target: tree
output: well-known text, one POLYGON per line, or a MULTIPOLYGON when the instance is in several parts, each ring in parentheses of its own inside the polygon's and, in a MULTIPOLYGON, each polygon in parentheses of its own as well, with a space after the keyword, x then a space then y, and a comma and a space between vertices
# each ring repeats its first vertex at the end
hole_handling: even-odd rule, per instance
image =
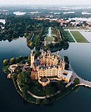
POLYGON ((65 69, 68 70, 69 66, 69 64, 67 62, 65 65, 65 69))
POLYGON ((29 55, 28 57, 28 61, 32 60, 31 59, 29 55))
POLYGON ((75 77, 74 82, 75 85, 80 83, 80 81, 77 77, 76 79, 75 77))
POLYGON ((19 63, 19 59, 18 56, 15 60, 16 63, 19 63))
POLYGON ((49 99, 47 98, 46 97, 43 101, 43 104, 48 104, 49 103, 49 99))
POLYGON ((26 98, 27 91, 25 87, 22 88, 22 93, 25 98, 26 98))
POLYGON ((68 61, 68 57, 66 56, 64 56, 64 60, 67 62, 68 61))
POLYGON ((74 89, 75 93, 76 92, 79 90, 79 86, 76 86, 74 89))
POLYGON ((64 61, 68 63, 66 64, 69 64, 69 60, 67 56, 64 56, 64 61))
POLYGON ((14 64, 15 62, 15 58, 11 58, 10 61, 11 64, 14 64))
POLYGON ((19 58, 19 60, 20 62, 23 58, 22 54, 19 58))
POLYGON ((35 53, 35 60, 40 54, 40 52, 39 51, 35 51, 34 55, 35 53))
POLYGON ((8 60, 6 58, 4 61, 3 59, 3 64, 4 66, 8 65, 8 60))
POLYGON ((27 44, 29 48, 33 49, 34 47, 33 41, 32 43, 31 41, 27 44))

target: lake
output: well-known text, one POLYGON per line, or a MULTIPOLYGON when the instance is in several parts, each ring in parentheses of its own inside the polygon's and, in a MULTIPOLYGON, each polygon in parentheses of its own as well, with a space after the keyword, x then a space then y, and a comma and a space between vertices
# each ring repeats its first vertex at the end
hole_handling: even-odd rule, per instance
POLYGON ((91 32, 87 32, 81 31, 79 32, 89 41, 87 42, 91 42, 91 32))
MULTIPOLYGON (((31 50, 27 47, 25 38, 20 38, 16 40, 11 41, 13 42, 4 41, 0 41, 0 99, 1 103, 0 104, 0 112, 91 112, 91 89, 83 87, 80 87, 78 92, 76 94, 74 91, 68 95, 54 103, 55 104, 47 106, 41 105, 37 105, 28 103, 21 98, 21 97, 17 92, 14 86, 12 81, 6 78, 6 76, 2 71, 2 67, 3 67, 2 63, 3 59, 8 59, 12 57, 17 57, 21 55, 26 56, 30 54, 31 50)), ((90 43, 86 44, 83 44, 71 43, 68 50, 62 50, 60 53, 62 57, 67 55, 74 70, 78 75, 85 79, 90 80, 91 80, 91 45, 90 43)))

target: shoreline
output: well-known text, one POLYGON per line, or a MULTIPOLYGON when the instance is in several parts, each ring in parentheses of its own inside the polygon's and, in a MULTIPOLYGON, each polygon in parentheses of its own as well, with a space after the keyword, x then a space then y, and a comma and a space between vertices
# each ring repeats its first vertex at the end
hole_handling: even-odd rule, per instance
MULTIPOLYGON (((27 90, 27 94, 28 95, 24 96, 21 88, 16 81, 16 78, 17 76, 14 77, 11 73, 10 79, 11 78, 17 91, 23 99, 30 103, 36 104, 47 104, 51 103, 49 102, 53 103, 58 100, 62 98, 74 90, 75 87, 79 86, 83 86, 91 88, 91 81, 88 81, 83 79, 76 74, 73 69, 70 63, 69 65, 69 69, 67 69, 73 71, 72 77, 70 82, 65 86, 65 90, 61 93, 60 90, 53 94, 49 95, 41 96, 40 94, 39 96, 35 94, 34 95, 31 91, 27 90), (75 84, 74 86, 74 81, 76 78, 79 79, 80 83, 79 84, 75 84), (48 102, 46 103, 45 102, 45 100, 48 100, 48 102)), ((10 75, 9 73, 8 75, 10 75)), ((4 72, 4 69, 3 70, 4 72)))
POLYGON ((69 69, 72 70, 74 75, 73 74, 74 78, 78 78, 80 80, 80 84, 75 85, 78 86, 83 86, 91 88, 91 81, 85 80, 77 75, 73 70, 70 64, 69 65, 69 69))

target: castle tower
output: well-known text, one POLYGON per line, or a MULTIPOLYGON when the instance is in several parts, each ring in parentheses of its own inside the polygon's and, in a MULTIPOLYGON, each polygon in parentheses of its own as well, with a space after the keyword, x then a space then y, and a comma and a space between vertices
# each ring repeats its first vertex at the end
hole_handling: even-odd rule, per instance
POLYGON ((56 56, 54 59, 54 65, 57 65, 58 64, 58 60, 56 56))
POLYGON ((46 52, 43 50, 42 49, 41 55, 44 56, 46 55, 46 52))
POLYGON ((57 51, 57 56, 60 57, 60 51, 57 51))
POLYGON ((63 57, 62 65, 62 69, 65 70, 65 62, 63 57))
POLYGON ((32 50, 30 55, 31 59, 31 68, 35 67, 34 66, 34 57, 33 52, 32 50))

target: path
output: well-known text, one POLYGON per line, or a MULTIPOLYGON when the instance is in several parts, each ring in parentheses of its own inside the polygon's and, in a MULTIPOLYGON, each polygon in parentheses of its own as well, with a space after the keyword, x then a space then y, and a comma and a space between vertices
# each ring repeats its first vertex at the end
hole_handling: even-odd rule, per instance
POLYGON ((32 38, 30 39, 32 42, 33 36, 34 38, 34 33, 33 32, 32 38))
POLYGON ((27 92, 28 94, 35 98, 40 99, 50 98, 51 95, 51 97, 58 94, 59 93, 61 92, 59 91, 58 91, 54 94, 43 96, 38 96, 33 94, 32 92, 28 91, 27 92))
POLYGON ((47 97, 45 96, 37 96, 32 93, 29 91, 27 91, 28 94, 35 98, 40 99, 45 99, 47 97))
POLYGON ((62 39, 61 36, 60 31, 58 30, 60 37, 60 39, 62 39))

